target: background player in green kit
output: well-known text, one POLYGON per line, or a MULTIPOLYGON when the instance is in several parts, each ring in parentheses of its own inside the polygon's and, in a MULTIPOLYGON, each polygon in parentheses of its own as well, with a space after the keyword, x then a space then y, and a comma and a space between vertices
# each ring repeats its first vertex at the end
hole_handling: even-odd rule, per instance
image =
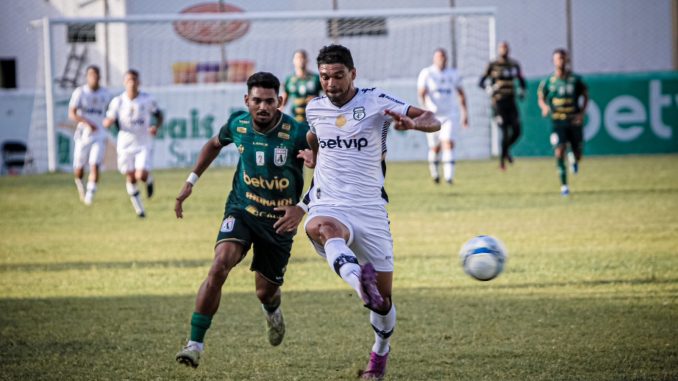
POLYGON ((318 73, 310 72, 307 68, 308 61, 307 52, 304 50, 297 50, 293 57, 294 73, 288 76, 285 81, 282 94, 282 101, 281 108, 283 108, 290 102, 290 112, 298 122, 306 122, 306 114, 305 112, 306 106, 310 100, 320 95, 322 89, 318 73))
POLYGON ((498 57, 495 61, 490 62, 484 74, 480 79, 479 86, 484 89, 486 88, 486 80, 490 78, 490 85, 493 113, 498 126, 502 133, 500 164, 500 169, 505 170, 505 162, 513 163, 513 159, 510 153, 509 149, 517 140, 521 133, 520 119, 515 101, 516 90, 514 80, 518 80, 520 90, 517 95, 520 99, 524 98, 526 84, 521 72, 519 63, 515 60, 509 57, 509 47, 508 43, 504 41, 499 44, 498 49, 498 57))
POLYGON ((588 100, 588 90, 580 77, 571 72, 568 66, 568 53, 563 49, 558 49, 553 52, 554 73, 540 83, 538 93, 538 102, 542 112, 542 116, 547 117, 550 112, 553 125, 553 131, 551 135, 551 142, 554 148, 561 185, 561 194, 566 197, 570 192, 567 180, 567 172, 565 164, 565 156, 568 143, 571 150, 571 156, 572 172, 576 174, 578 170, 578 164, 582 157, 583 143, 583 121, 588 100))
POLYGON ((252 75, 247 81, 248 91, 245 100, 248 110, 233 113, 217 135, 208 141, 203 147, 193 170, 176 199, 175 210, 177 218, 183 218, 183 203, 190 195, 199 177, 217 156, 223 147, 231 143, 238 147, 240 157, 226 204, 224 218, 217 237, 214 260, 207 277, 199 288, 194 312, 191 319, 190 341, 175 357, 178 362, 197 368, 203 348, 204 336, 219 305, 222 287, 231 269, 235 267, 253 246, 253 258, 251 268, 255 273, 256 294, 262 304, 268 327, 268 339, 271 345, 280 345, 286 331, 280 306, 282 283, 296 229, 304 214, 304 210, 297 206, 303 186, 303 160, 296 156, 309 147, 305 137, 309 127, 304 123, 298 123, 291 117, 279 111, 280 98, 278 94, 280 82, 273 74, 261 72, 252 75))

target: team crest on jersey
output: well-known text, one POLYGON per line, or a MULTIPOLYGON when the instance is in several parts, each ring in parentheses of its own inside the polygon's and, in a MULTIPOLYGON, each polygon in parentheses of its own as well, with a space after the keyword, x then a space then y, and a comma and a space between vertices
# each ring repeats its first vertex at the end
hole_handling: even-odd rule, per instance
POLYGON ((286 163, 288 154, 288 150, 287 149, 282 147, 279 147, 274 149, 274 164, 277 166, 282 166, 286 163))
POLYGON ((365 108, 361 106, 362 107, 357 107, 353 109, 353 118, 356 120, 362 120, 366 115, 365 108))
POLYGON ((265 153, 262 151, 256 151, 256 162, 257 166, 264 166, 265 164, 265 153))
POLYGON ((233 231, 234 226, 236 221, 234 217, 230 216, 223 220, 220 230, 220 231, 225 233, 233 231))

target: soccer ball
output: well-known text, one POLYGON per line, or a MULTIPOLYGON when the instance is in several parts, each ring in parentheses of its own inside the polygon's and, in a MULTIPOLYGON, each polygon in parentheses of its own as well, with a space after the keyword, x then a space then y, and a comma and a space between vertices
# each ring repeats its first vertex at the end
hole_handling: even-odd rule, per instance
POLYGON ((491 280, 500 274, 503 270, 508 254, 504 246, 501 241, 491 236, 485 235, 481 235, 472 238, 463 245, 459 253, 461 263, 465 272, 472 277, 478 280, 485 281, 491 280))

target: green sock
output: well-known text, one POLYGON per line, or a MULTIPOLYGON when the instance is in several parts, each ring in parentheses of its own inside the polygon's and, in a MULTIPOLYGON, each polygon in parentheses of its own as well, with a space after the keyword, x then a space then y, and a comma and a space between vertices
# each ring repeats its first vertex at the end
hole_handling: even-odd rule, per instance
POLYGON ((212 317, 207 315, 199 314, 201 313, 193 312, 191 320, 191 329, 190 340, 201 343, 204 342, 204 337, 211 324, 212 317))
POLYGON ((565 164, 565 160, 562 158, 558 158, 557 160, 557 164, 558 172, 560 179, 562 185, 567 185, 567 173, 565 164))

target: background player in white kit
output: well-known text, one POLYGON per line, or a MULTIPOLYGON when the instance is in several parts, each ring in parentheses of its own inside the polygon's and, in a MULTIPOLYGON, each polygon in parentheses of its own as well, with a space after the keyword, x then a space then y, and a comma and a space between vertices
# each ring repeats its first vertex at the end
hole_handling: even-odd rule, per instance
POLYGON ((305 158, 307 166, 315 167, 312 185, 299 206, 309 209, 305 229, 318 253, 325 257, 330 267, 359 294, 370 311, 370 322, 376 335, 367 367, 360 375, 365 379, 380 379, 384 376, 390 348, 390 338, 395 328, 396 312, 391 300, 393 273, 393 245, 386 208, 387 196, 384 189, 386 137, 391 122, 395 120, 395 128, 399 130, 414 129, 427 132, 437 131, 441 125, 432 113, 412 106, 375 88, 359 89, 353 85, 356 73, 350 50, 340 45, 329 45, 320 50, 317 60, 322 87, 326 96, 314 98, 307 107, 306 113, 310 128, 307 139, 315 154, 305 158))
POLYGON ((441 158, 443 165, 443 175, 448 184, 453 184, 455 160, 453 150, 458 134, 460 118, 463 127, 468 128, 468 115, 465 96, 461 83, 461 78, 456 69, 447 67, 447 55, 444 49, 438 48, 434 52, 432 65, 423 69, 420 73, 418 79, 418 98, 421 106, 434 113, 441 123, 441 131, 427 135, 429 149, 428 158, 430 175, 437 184, 440 180, 438 165, 441 158))
POLYGON ((145 181, 147 188, 147 197, 153 197, 153 181, 150 171, 152 167, 152 149, 153 139, 163 121, 163 116, 155 101, 149 94, 139 91, 139 73, 134 70, 128 70, 124 77, 125 92, 112 99, 104 121, 104 125, 107 129, 116 122, 119 128, 117 140, 118 169, 126 178, 126 188, 138 217, 145 217, 145 213, 137 186, 137 181, 145 181))
POLYGON ((87 83, 75 89, 69 103, 69 118, 77 123, 74 138, 74 157, 73 162, 75 182, 80 198, 87 206, 92 204, 99 176, 99 172, 105 153, 106 143, 108 135, 103 126, 103 122, 110 95, 105 88, 100 87, 100 72, 98 66, 89 66, 86 71, 87 83), (85 164, 89 164, 90 170, 86 190, 83 184, 84 170, 85 164))

